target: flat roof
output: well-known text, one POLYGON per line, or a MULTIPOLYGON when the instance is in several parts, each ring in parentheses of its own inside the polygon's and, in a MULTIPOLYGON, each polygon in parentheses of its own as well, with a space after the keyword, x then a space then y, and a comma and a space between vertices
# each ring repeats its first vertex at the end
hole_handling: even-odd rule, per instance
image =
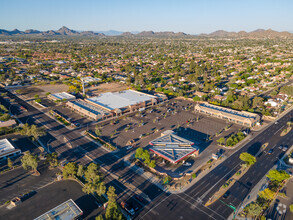
POLYGON ((82 100, 76 99, 78 100, 70 101, 70 103, 72 103, 85 110, 88 112, 90 112, 96 115, 107 115, 110 113, 106 111, 101 108, 99 108, 89 103, 82 100))
POLYGON ((132 90, 123 90, 125 91, 111 93, 113 92, 111 92, 103 93, 98 96, 87 99, 90 101, 106 108, 110 110, 118 109, 128 107, 126 106, 137 104, 145 101, 149 101, 156 97, 151 95, 139 92, 132 90))
POLYGON ((51 210, 36 218, 33 220, 54 220, 52 219, 59 220, 70 220, 74 219, 79 216, 83 214, 82 210, 80 209, 72 199, 70 199, 65 202, 52 209, 51 210))
POLYGON ((51 94, 52 96, 60 100, 67 99, 75 99, 75 96, 70 94, 66 92, 63 92, 59 93, 51 94))
POLYGON ((225 115, 230 117, 234 117, 240 119, 252 119, 254 120, 260 117, 256 114, 242 111, 238 111, 222 107, 209 104, 204 103, 200 103, 199 105, 201 108, 205 108, 212 112, 218 113, 220 112, 225 115))
POLYGON ((15 150, 15 148, 8 139, 4 138, 6 139, 1 139, 0 142, 0 156, 6 154, 15 150))
POLYGON ((149 149, 153 152, 157 154, 174 163, 178 162, 184 158, 198 150, 198 148, 191 145, 194 145, 194 143, 181 137, 180 137, 172 132, 168 132, 161 133, 166 135, 164 135, 150 142, 150 144, 153 146, 149 149))

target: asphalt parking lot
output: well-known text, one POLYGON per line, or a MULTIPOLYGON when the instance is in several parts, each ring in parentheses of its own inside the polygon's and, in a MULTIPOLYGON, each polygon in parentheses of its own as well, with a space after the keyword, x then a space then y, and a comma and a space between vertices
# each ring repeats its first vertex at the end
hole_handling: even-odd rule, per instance
POLYGON ((61 105, 57 105, 53 108, 55 109, 62 113, 62 114, 67 116, 67 117, 71 118, 72 123, 73 122, 77 122, 81 124, 82 125, 93 121, 89 119, 80 115, 77 113, 69 109, 64 105, 66 104, 59 104, 61 105))
POLYGON ((21 219, 26 219, 30 220, 35 218, 41 215, 55 207, 71 198, 81 209, 83 212, 83 219, 93 219, 97 212, 98 206, 94 197, 86 194, 82 192, 82 188, 78 182, 71 180, 64 180, 62 181, 53 183, 43 188, 36 191, 36 194, 26 200, 16 207, 15 207, 10 210, 5 207, 0 207, 0 219, 10 220, 21 219))
MULTIPOLYGON (((176 172, 176 175, 189 170, 193 170, 201 164, 207 161, 212 155, 212 153, 216 153, 220 147, 217 145, 216 141, 221 137, 225 137, 241 129, 241 126, 233 124, 228 131, 223 130, 228 124, 226 121, 200 114, 194 112, 194 103, 189 101, 183 100, 172 99, 160 105, 154 106, 143 111, 123 116, 115 121, 115 119, 98 123, 101 131, 101 137, 120 149, 122 149, 123 155, 130 153, 135 151, 137 147, 144 147, 148 146, 149 142, 160 136, 163 131, 168 130, 174 130, 180 136, 194 142, 196 146, 200 148, 200 155, 194 158, 190 158, 191 167, 181 166, 180 168, 174 167, 170 167, 168 172, 176 172), (135 140, 135 147, 127 150, 126 148, 129 140, 135 140), (206 141, 211 135, 215 139, 208 141, 206 141), (217 137, 214 136, 221 131, 223 132, 217 137)), ((168 169, 168 167, 162 167, 161 171, 168 169)), ((94 125, 89 128, 94 131, 95 127, 94 125)))
POLYGON ((17 196, 20 196, 27 192, 38 189, 38 188, 51 182, 56 178, 56 174, 58 171, 58 169, 49 170, 48 165, 44 164, 44 160, 39 163, 38 170, 41 175, 39 176, 35 176, 31 175, 28 171, 26 171, 21 167, 15 169, 0 175, 0 205, 4 204, 7 201, 17 196))

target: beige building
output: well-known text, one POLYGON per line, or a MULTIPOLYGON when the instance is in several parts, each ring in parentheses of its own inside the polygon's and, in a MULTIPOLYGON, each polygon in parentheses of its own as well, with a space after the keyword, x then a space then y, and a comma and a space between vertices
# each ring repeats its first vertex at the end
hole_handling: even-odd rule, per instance
POLYGON ((251 127, 255 126, 260 120, 260 116, 257 114, 252 113, 244 111, 239 111, 226 108, 219 106, 213 105, 206 103, 200 103, 195 106, 195 111, 201 113, 218 118, 226 120, 233 123, 239 124, 244 126, 251 127))
POLYGON ((66 104, 67 107, 83 116, 87 117, 95 121, 102 120, 112 116, 113 115, 109 112, 103 109, 96 107, 98 106, 92 105, 92 104, 80 99, 76 99, 78 100, 68 101, 66 104))
POLYGON ((125 91, 103 93, 98 96, 89 98, 84 100, 77 99, 77 100, 70 101, 66 103, 67 107, 75 111, 84 116, 88 117, 93 120, 102 120, 114 116, 120 116, 128 112, 132 112, 146 108, 148 106, 156 105, 159 101, 163 101, 167 98, 164 96, 155 96, 140 92, 132 90, 123 90, 125 91))

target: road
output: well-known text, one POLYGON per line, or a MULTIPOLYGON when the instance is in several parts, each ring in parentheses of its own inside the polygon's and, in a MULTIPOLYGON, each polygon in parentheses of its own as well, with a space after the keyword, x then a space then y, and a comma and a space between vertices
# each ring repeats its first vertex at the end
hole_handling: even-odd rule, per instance
POLYGON ((292 120, 293 109, 279 120, 277 124, 273 124, 260 133, 253 139, 238 151, 236 152, 208 174, 183 193, 177 194, 173 194, 159 198, 150 203, 138 217, 140 219, 170 219, 222 219, 226 219, 232 214, 233 210, 218 200, 207 208, 203 205, 240 167, 241 162, 238 156, 243 152, 248 152, 254 155, 258 152, 264 143, 269 142, 269 144, 266 150, 274 149, 273 153, 269 155, 265 153, 261 153, 257 158, 257 162, 253 165, 245 175, 230 188, 230 196, 226 199, 220 198, 224 203, 238 207, 251 190, 259 181, 274 165, 284 153, 277 148, 281 144, 291 146, 293 143, 293 129, 285 136, 281 137, 280 134, 288 121, 292 120))
MULTIPOLYGON (((80 133, 74 130, 70 130, 63 126, 47 115, 21 99, 3 88, 0 88, 0 93, 6 92, 8 96, 20 105, 21 105, 28 110, 16 116, 23 123, 35 124, 44 127, 47 131, 47 135, 39 139, 46 145, 50 145, 50 149, 56 151, 59 155, 61 159, 65 159, 68 161, 76 162, 85 165, 93 161, 98 162, 104 171, 106 184, 115 186, 116 192, 122 199, 126 199, 135 193, 140 194, 150 201, 153 200, 160 195, 166 193, 160 189, 160 188, 148 181, 142 176, 138 174, 127 166, 122 160, 113 153, 108 152, 86 137, 80 133)), ((17 114, 18 112, 15 104, 10 108, 10 104, 1 97, 0 100, 6 107, 10 109, 12 113, 17 114)))

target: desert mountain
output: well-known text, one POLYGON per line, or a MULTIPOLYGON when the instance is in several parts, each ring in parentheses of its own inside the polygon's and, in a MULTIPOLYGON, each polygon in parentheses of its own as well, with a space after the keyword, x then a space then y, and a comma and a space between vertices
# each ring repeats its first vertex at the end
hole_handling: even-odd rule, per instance
POLYGON ((209 34, 202 34, 198 36, 200 36, 204 37, 227 38, 286 38, 293 37, 293 34, 290 33, 286 31, 281 32, 275 31, 271 29, 266 30, 262 29, 257 29, 257 30, 249 32, 242 31, 238 32, 228 32, 223 30, 219 30, 211 33, 209 34))

